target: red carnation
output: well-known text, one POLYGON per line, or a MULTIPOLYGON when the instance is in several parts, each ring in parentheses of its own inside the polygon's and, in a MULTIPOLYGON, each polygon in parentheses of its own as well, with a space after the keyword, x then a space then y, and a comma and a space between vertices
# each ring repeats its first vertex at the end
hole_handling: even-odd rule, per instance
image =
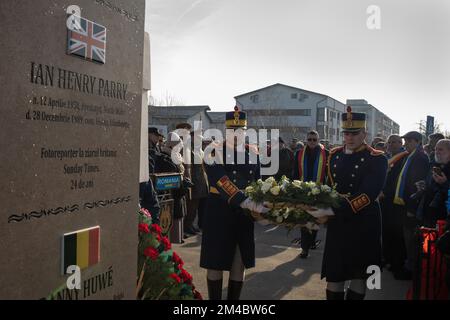
POLYGON ((152 218, 151 214, 147 209, 143 208, 140 209, 142 210, 140 210, 142 214, 149 218, 152 218))
POLYGON ((182 269, 180 273, 180 277, 183 281, 184 282, 188 282, 192 281, 192 277, 186 270, 182 269))
POLYGON ((156 232, 157 234, 161 234, 162 231, 160 226, 156 224, 152 224, 151 227, 152 231, 156 232))
POLYGON ((156 236, 156 239, 159 243, 161 241, 161 237, 158 233, 156 236))
POLYGON ((197 300, 203 300, 203 298, 200 293, 196 290, 194 290, 194 298, 197 300))
POLYGON ((149 233, 150 230, 149 229, 148 225, 144 223, 140 223, 138 227, 139 231, 139 232, 148 233, 149 233))
POLYGON ((173 256, 172 258, 174 262, 178 265, 181 265, 181 267, 184 263, 184 261, 180 258, 176 252, 173 252, 173 256))
POLYGON ((176 274, 174 273, 170 274, 169 277, 173 279, 175 282, 179 284, 181 281, 180 277, 176 274))
POLYGON ((171 244, 168 238, 166 237, 162 237, 161 241, 165 248, 165 252, 166 251, 171 249, 171 244))
POLYGON ((152 247, 147 247, 144 251, 144 255, 151 258, 152 260, 156 260, 158 258, 159 254, 158 250, 152 247))

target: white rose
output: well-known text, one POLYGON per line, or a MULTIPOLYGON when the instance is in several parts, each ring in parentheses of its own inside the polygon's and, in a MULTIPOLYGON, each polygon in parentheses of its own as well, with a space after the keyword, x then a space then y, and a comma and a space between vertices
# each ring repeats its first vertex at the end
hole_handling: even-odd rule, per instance
POLYGON ((264 183, 261 188, 261 190, 264 194, 268 192, 271 188, 271 185, 267 184, 264 183))
POLYGON ((282 176, 282 179, 281 177, 280 182, 284 184, 285 183, 289 183, 290 181, 286 176, 282 176))
POLYGON ((254 191, 253 187, 251 186, 249 186, 245 188, 245 193, 250 193, 254 191))
POLYGON ((322 191, 327 192, 331 192, 332 189, 328 186, 326 185, 322 185, 321 188, 322 191))
POLYGON ((270 191, 272 194, 276 196, 279 195, 280 191, 280 187, 279 186, 275 186, 271 188, 270 191))
POLYGON ((293 186, 297 188, 301 188, 301 181, 299 180, 294 180, 292 183, 293 186))
POLYGON ((258 185, 264 184, 263 183, 262 179, 258 179, 257 182, 258 185))
POLYGON ((312 188, 312 192, 311 190, 312 195, 316 195, 320 194, 320 189, 316 187, 312 188))
POLYGON ((274 177, 270 177, 268 178, 264 181, 265 185, 266 183, 272 185, 276 183, 276 179, 275 181, 274 177))
POLYGON ((316 187, 316 183, 311 181, 309 182, 307 182, 306 185, 307 187, 312 189, 312 188, 316 187))

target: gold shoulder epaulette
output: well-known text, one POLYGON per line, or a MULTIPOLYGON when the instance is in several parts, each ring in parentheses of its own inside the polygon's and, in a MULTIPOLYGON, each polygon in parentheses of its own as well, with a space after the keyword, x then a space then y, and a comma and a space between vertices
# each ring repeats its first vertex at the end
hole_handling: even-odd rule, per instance
POLYGON ((334 154, 335 153, 343 150, 344 148, 344 146, 338 146, 340 147, 336 147, 330 150, 330 155, 334 154))

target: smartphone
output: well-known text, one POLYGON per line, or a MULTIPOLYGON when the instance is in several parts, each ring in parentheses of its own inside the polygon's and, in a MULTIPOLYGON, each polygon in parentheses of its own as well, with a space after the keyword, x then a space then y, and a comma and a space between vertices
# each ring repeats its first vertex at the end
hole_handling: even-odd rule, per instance
POLYGON ((435 174, 441 176, 442 176, 442 172, 441 168, 437 167, 433 167, 433 169, 432 169, 435 174))

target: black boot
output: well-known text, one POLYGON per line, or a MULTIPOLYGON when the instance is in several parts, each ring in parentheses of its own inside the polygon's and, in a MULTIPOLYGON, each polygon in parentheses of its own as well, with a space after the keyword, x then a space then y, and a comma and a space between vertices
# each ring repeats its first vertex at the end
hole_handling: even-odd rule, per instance
POLYGON ((209 300, 222 300, 222 283, 223 283, 222 279, 218 280, 211 280, 207 279, 208 292, 209 300))
POLYGON ((362 294, 355 292, 348 288, 346 292, 345 300, 364 300, 365 296, 365 294, 362 294))
POLYGON ((230 280, 229 279, 228 286, 227 300, 239 300, 241 292, 243 286, 243 282, 242 281, 238 281, 230 280))
POLYGON ((343 292, 335 292, 328 290, 326 290, 326 296, 327 300, 344 300, 345 293, 343 292))

